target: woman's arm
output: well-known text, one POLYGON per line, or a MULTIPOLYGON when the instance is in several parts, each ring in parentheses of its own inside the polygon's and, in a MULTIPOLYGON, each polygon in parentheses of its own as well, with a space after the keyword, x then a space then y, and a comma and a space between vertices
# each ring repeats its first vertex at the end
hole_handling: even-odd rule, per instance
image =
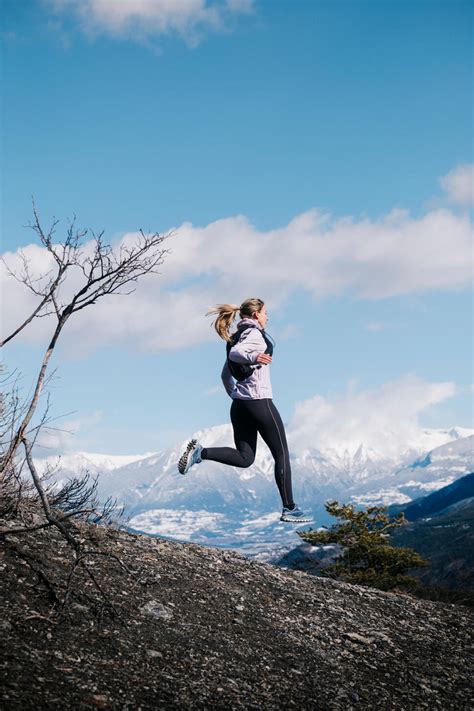
POLYGON ((226 360, 223 367, 221 374, 221 378, 224 386, 228 395, 231 396, 235 386, 234 380, 231 374, 228 364, 227 360, 226 360))
POLYGON ((266 344, 258 328, 249 328, 248 330, 243 332, 237 344, 230 349, 229 359, 237 363, 252 364, 259 362, 258 357, 261 353, 262 355, 266 349, 266 344))

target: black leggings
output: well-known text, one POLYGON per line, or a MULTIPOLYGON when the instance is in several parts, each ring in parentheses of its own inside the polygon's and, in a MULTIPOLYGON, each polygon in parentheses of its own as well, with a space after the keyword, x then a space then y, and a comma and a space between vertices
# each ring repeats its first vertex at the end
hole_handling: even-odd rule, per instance
POLYGON ((292 508, 294 504, 292 490, 291 471, 289 455, 284 426, 279 413, 271 399, 248 400, 234 399, 230 411, 234 434, 235 449, 229 447, 209 448, 204 448, 201 453, 201 458, 243 468, 248 467, 254 462, 257 448, 257 434, 259 433, 269 448, 275 461, 275 478, 284 507, 292 508))

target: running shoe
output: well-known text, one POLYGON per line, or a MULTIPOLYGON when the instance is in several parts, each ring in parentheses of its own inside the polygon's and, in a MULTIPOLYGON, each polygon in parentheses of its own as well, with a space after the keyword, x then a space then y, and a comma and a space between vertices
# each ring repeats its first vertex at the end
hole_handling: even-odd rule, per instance
POLYGON ((179 460, 178 465, 178 470, 182 475, 186 474, 193 465, 201 462, 201 452, 203 448, 194 438, 188 444, 183 454, 179 460))
POLYGON ((313 517, 304 513, 296 504, 294 509, 283 508, 282 513, 280 520, 285 522, 300 523, 304 523, 313 522, 313 517))

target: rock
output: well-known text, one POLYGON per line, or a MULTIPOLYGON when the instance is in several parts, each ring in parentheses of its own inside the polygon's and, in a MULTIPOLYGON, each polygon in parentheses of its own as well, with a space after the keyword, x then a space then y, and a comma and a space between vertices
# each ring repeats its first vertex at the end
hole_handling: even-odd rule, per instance
POLYGON ((373 643, 374 639, 373 638, 365 637, 357 633, 356 633, 348 632, 350 633, 345 633, 345 637, 353 641, 368 645, 372 643, 373 643))
POLYGON ((148 649, 147 648, 146 653, 150 658, 163 658, 163 654, 159 651, 152 649, 148 649))
POLYGON ((97 708, 108 708, 109 706, 109 700, 107 696, 103 694, 94 694, 89 701, 90 705, 94 706, 97 708))
POLYGON ((76 611, 81 613, 82 614, 87 614, 90 610, 85 606, 78 603, 72 603, 71 608, 76 611))
POLYGON ((150 615, 157 618, 161 619, 168 620, 172 618, 173 614, 172 610, 164 605, 158 601, 154 600, 147 601, 147 603, 140 607, 140 612, 145 615, 150 615))

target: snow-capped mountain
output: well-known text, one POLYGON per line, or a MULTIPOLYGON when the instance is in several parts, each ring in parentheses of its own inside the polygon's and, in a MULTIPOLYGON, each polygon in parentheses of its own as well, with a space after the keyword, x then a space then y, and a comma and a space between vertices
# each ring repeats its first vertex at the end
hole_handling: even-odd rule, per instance
MULTIPOLYGON (((86 469, 93 473, 99 473, 99 490, 102 497, 112 496, 125 506, 130 519, 130 526, 138 530, 184 540, 239 548, 245 552, 262 553, 270 548, 284 550, 295 545, 295 528, 279 522, 280 502, 274 479, 272 457, 264 443, 259 441, 256 461, 249 469, 240 469, 206 461, 192 468, 185 477, 177 472, 176 464, 187 442, 158 453, 125 457, 113 457, 83 453, 63 456, 57 478, 86 469)), ((444 486, 474 469, 473 457, 474 435, 472 430, 455 428, 447 430, 421 430, 418 444, 412 442, 394 458, 361 443, 345 448, 309 449, 293 452, 291 458, 295 501, 315 516, 315 527, 332 523, 324 507, 324 501, 335 499, 358 504, 376 504, 403 503, 444 486)), ((232 442, 231 425, 221 425, 194 433, 194 437, 208 446, 229 446, 232 442)))
POLYGON ((39 458, 35 460, 37 469, 42 477, 49 470, 56 470, 60 471, 62 477, 78 476, 87 472, 92 475, 102 474, 127 465, 137 461, 151 457, 155 453, 149 453, 138 455, 111 455, 83 452, 75 452, 73 453, 67 453, 60 456, 51 456, 43 458, 39 458))

